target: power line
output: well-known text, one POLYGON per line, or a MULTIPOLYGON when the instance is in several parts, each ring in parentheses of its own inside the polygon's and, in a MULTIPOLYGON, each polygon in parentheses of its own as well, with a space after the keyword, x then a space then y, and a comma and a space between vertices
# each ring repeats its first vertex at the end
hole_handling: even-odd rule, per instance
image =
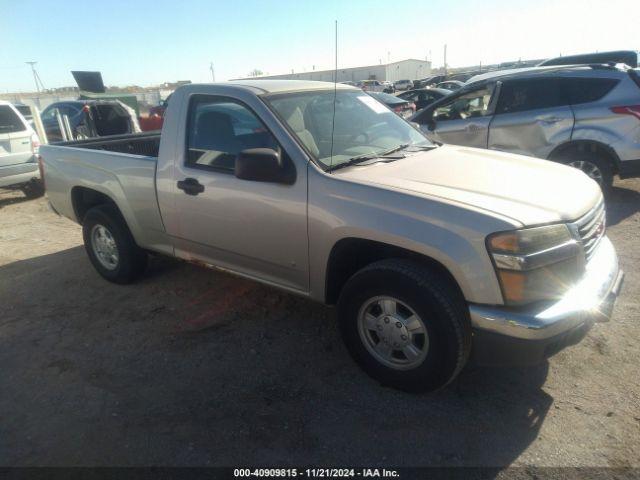
POLYGON ((40 77, 35 68, 36 61, 26 61, 28 62, 24 62, 32 67, 31 68, 36 86, 37 92, 40 93, 42 89, 43 91, 46 90, 40 78, 40 77))

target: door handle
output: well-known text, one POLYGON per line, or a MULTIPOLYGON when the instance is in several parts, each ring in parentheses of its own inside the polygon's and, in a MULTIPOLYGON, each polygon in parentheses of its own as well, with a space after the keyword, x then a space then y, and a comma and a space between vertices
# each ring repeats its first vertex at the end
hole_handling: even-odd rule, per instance
POLYGON ((542 122, 547 124, 551 124, 560 122, 562 119, 563 118, 555 117, 546 117, 538 119, 542 122))
POLYGON ((197 181, 199 180, 192 178, 188 178, 177 182, 177 188, 182 190, 188 195, 196 196, 200 193, 204 192, 204 186, 197 181))

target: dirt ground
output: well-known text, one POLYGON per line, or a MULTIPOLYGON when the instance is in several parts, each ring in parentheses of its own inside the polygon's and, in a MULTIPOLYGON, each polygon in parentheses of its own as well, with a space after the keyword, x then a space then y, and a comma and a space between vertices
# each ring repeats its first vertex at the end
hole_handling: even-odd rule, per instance
POLYGON ((527 369, 467 368, 449 388, 432 395, 411 395, 381 387, 356 368, 339 339, 333 310, 235 277, 164 258, 153 258, 146 278, 132 286, 116 286, 101 279, 85 257, 79 226, 48 211, 45 199, 26 201, 19 192, 0 192, 0 465, 208 465, 431 466, 473 465, 502 467, 506 465, 640 467, 640 180, 618 181, 608 207, 608 232, 618 250, 627 277, 611 323, 597 324, 583 342, 560 353, 541 366, 527 369))

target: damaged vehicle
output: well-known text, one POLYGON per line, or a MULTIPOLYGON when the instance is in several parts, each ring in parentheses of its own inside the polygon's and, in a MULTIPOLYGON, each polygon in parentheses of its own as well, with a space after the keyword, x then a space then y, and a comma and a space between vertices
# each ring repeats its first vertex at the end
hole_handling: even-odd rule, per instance
POLYGON ((82 139, 140 132, 140 127, 134 112, 121 102, 117 100, 78 100, 74 101, 55 102, 44 109, 41 115, 42 120, 49 142, 53 143, 65 140, 63 133, 64 127, 59 120, 63 115, 68 118, 72 139, 82 139))
POLYGON ((138 116, 138 103, 135 95, 126 93, 108 93, 105 86, 100 72, 86 71, 71 71, 79 89, 79 96, 78 100, 56 102, 49 105, 42 111, 41 116, 44 128, 49 142, 53 143, 68 140, 75 140, 116 135, 122 135, 141 132, 138 116))
POLYGON ((572 65, 574 66, 536 67, 492 72, 472 77, 460 90, 416 113, 410 120, 417 123, 429 138, 438 142, 510 152, 554 161, 578 168, 599 184, 604 191, 611 187, 615 175, 624 178, 640 176, 640 70, 620 66, 602 65, 572 65))
POLYGON ((215 84, 190 85, 177 88, 168 106, 162 133, 127 135, 42 146, 40 160, 49 201, 55 212, 81 224, 87 256, 99 274, 109 281, 122 284, 133 282, 144 273, 150 251, 231 272, 337 308, 340 328, 350 354, 367 373, 385 385, 412 391, 434 390, 452 382, 470 358, 481 364, 535 364, 583 338, 595 321, 609 318, 623 278, 615 249, 606 234, 604 199, 597 183, 572 167, 507 153, 432 143, 416 128, 358 88, 340 84, 287 80, 250 80, 215 84))

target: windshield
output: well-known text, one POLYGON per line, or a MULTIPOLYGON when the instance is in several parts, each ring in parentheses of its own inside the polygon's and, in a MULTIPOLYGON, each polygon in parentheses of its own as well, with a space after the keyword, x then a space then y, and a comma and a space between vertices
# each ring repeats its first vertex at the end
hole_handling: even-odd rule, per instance
POLYGON ((334 90, 329 90, 309 92, 301 92, 273 95, 265 98, 268 102, 289 127, 318 163, 326 169, 345 163, 355 157, 380 154, 405 145, 431 145, 424 135, 382 104, 365 93, 353 90, 338 90, 336 94, 335 111, 335 126, 333 120, 334 90))

